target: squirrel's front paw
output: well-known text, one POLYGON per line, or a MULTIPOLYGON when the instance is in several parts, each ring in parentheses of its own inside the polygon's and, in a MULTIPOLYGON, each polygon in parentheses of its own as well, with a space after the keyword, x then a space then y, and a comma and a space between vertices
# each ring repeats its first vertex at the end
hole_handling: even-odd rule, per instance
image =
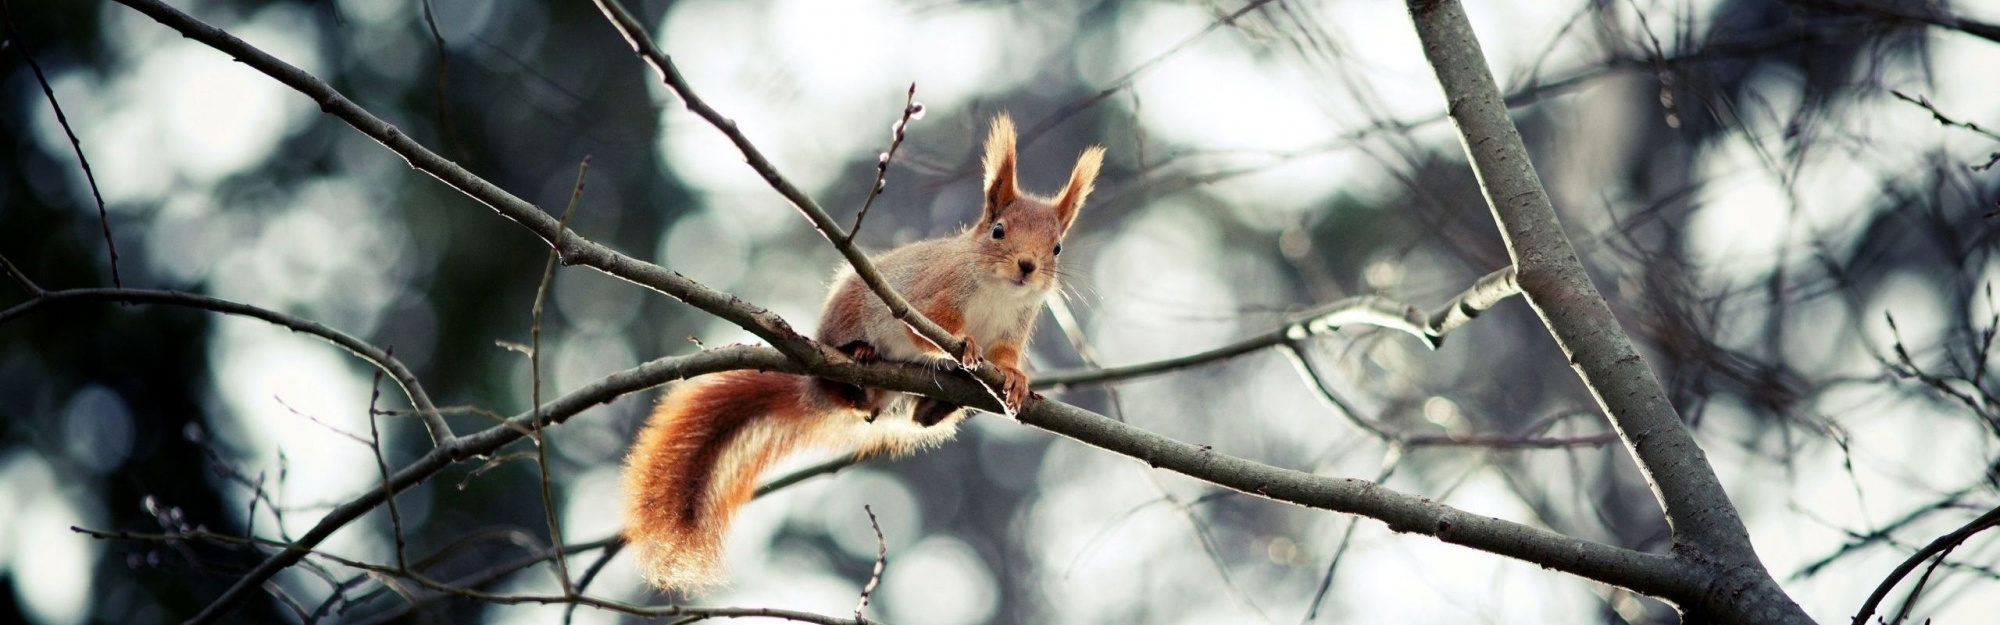
POLYGON ((1024 403, 1028 398, 1030 391, 1029 379, 1020 369, 1011 367, 1004 367, 999 370, 1005 379, 1001 390, 1008 410, 1017 413, 1024 408, 1024 403))
POLYGON ((879 354, 871 344, 865 341, 856 340, 840 346, 836 348, 858 363, 865 364, 873 363, 879 359, 879 354))
POLYGON ((963 337, 963 345, 957 361, 967 369, 977 369, 983 361, 983 354, 976 342, 970 335, 963 337))

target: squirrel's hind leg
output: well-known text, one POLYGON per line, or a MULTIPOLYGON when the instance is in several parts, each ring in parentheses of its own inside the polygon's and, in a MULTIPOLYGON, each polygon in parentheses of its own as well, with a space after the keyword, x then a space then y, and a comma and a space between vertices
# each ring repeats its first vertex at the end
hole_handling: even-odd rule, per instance
POLYGON ((918 424, 924 427, 932 427, 946 420, 954 413, 961 410, 963 406, 941 400, 926 397, 919 399, 913 410, 912 418, 918 424))

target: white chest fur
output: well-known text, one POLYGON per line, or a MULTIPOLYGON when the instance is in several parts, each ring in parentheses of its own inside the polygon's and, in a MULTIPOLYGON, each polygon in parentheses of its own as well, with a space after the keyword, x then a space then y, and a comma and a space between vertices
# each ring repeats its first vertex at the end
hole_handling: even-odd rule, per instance
MULTIPOLYGON (((979 289, 963 306, 964 326, 961 332, 971 337, 983 349, 988 349, 1006 339, 1021 341, 1026 337, 1013 336, 1022 331, 1025 320, 1038 313, 1048 293, 1045 289, 1007 285, 997 288, 979 289)), ((884 359, 911 362, 920 362, 931 357, 932 352, 930 344, 913 341, 908 332, 903 332, 900 326, 879 329, 889 334, 871 336, 872 342, 884 359)))
POLYGON ((1047 290, 1028 287, 1016 287, 1009 285, 999 288, 981 289, 965 306, 965 332, 983 347, 990 347, 1000 342, 1007 335, 1021 332, 1023 320, 1037 313, 1047 297, 1047 290))

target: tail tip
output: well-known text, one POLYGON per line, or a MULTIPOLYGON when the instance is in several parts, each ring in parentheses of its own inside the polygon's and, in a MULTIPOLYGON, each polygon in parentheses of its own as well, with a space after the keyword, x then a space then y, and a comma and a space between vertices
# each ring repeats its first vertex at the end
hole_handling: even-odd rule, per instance
POLYGON ((706 548, 692 548, 662 536, 627 536, 635 551, 642 578, 651 585, 664 591, 693 592, 714 589, 725 585, 720 549, 706 548))

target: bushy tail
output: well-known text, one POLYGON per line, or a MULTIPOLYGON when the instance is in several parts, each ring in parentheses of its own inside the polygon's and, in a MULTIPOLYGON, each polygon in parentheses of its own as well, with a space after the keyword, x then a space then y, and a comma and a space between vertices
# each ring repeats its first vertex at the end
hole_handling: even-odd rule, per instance
POLYGON ((830 420, 808 395, 811 378, 786 374, 733 370, 682 383, 659 402, 631 451, 623 474, 628 504, 626 537, 638 555, 641 571, 649 582, 664 589, 683 590, 715 585, 722 581, 722 543, 735 511, 751 498, 758 473, 790 452, 826 434, 830 420))

